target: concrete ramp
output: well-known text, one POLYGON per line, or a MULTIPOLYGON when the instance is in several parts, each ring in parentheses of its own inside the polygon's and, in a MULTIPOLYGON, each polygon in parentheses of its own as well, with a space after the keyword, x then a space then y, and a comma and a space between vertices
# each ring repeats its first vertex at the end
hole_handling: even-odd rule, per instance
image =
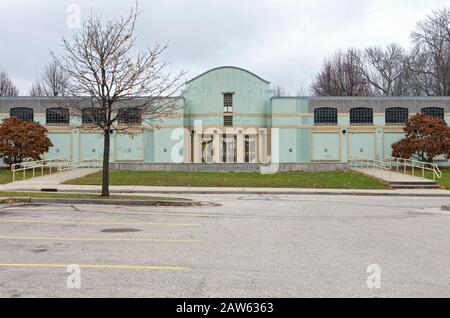
POLYGON ((379 179, 388 184, 394 189, 439 189, 440 187, 438 183, 432 180, 401 173, 382 169, 378 168, 353 168, 353 170, 375 178, 379 179))
POLYGON ((100 171, 100 168, 78 168, 48 175, 28 179, 24 180, 20 180, 4 185, 0 185, 0 191, 40 191, 43 189, 56 189, 58 185, 66 181, 82 177, 100 171))

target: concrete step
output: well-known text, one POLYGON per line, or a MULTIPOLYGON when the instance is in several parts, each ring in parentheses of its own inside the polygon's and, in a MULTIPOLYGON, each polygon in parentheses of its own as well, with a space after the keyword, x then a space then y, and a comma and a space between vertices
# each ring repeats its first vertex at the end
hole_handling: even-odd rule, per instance
POLYGON ((438 183, 433 181, 422 181, 424 182, 418 181, 420 182, 414 181, 400 181, 402 182, 396 181, 390 181, 392 182, 388 182, 392 185, 396 185, 401 186, 406 185, 404 186, 415 185, 432 186, 438 185, 438 183))
POLYGON ((436 183, 432 184, 426 183, 416 183, 402 184, 398 184, 390 183, 391 188, 396 189, 440 189, 440 185, 436 183))

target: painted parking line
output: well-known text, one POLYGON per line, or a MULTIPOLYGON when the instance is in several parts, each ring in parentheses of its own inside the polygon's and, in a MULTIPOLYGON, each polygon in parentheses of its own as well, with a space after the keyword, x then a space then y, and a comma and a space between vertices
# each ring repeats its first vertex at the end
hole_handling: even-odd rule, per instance
POLYGON ((17 219, 0 219, 0 223, 32 223, 55 224, 68 224, 91 225, 145 225, 152 226, 175 227, 200 227, 202 224, 189 224, 175 223, 153 222, 112 222, 90 221, 65 221, 53 220, 49 220, 17 219))
MULTIPOLYGON (((105 214, 122 215, 126 216, 127 215, 141 215, 162 216, 185 217, 211 217, 220 216, 221 214, 214 213, 208 214, 210 213, 191 213, 172 211, 174 212, 158 211, 128 211, 124 212, 110 211, 86 210, 81 210, 81 212, 86 213, 105 214)), ((16 207, 12 208, 3 209, 2 211, 8 212, 12 211, 16 211, 18 210, 25 213, 32 212, 62 213, 73 213, 77 211, 71 210, 59 210, 37 209, 27 209, 21 208, 20 210, 16 207)), ((0 210, 0 216, 1 212, 0 210)))
POLYGON ((0 236, 0 240, 31 240, 54 241, 96 241, 125 242, 137 242, 160 243, 180 243, 185 244, 196 243, 200 243, 200 240, 192 240, 170 239, 164 239, 142 238, 92 238, 70 237, 32 237, 10 236, 0 236))
MULTIPOLYGON (((109 269, 129 269, 164 270, 172 270, 174 271, 185 270, 189 269, 187 267, 177 266, 141 266, 119 265, 82 265, 76 264, 81 268, 86 268, 109 269)), ((74 264, 0 264, 0 267, 8 268, 66 268, 74 264)))

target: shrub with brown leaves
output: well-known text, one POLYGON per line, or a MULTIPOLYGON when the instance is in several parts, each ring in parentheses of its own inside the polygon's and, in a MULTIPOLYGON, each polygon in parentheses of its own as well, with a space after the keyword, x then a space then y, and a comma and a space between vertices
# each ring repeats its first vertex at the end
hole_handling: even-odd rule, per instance
POLYGON ((53 145, 47 135, 47 129, 43 126, 37 123, 30 121, 25 121, 12 117, 4 120, 0 127, 0 158, 3 159, 4 163, 10 166, 14 164, 20 163, 26 160, 41 160, 43 154, 47 152, 53 145))
POLYGON ((437 156, 445 156, 447 159, 450 158, 450 129, 448 125, 443 119, 422 114, 417 114, 408 121, 404 130, 406 134, 405 138, 396 143, 392 146, 393 152, 392 156, 407 159, 412 158, 431 163, 437 156))

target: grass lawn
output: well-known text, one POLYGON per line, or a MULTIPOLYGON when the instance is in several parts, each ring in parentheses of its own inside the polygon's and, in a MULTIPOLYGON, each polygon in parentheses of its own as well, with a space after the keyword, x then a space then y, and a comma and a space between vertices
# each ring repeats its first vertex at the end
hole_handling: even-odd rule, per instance
MULTIPOLYGON (((443 187, 448 190, 450 190, 450 170, 448 169, 444 169, 446 170, 441 170, 442 172, 442 177, 443 178, 439 179, 436 178, 436 182, 437 182, 443 187)), ((431 172, 426 172, 425 175, 426 178, 433 180, 433 173, 431 172)), ((415 176, 422 177, 422 173, 419 171, 418 173, 416 170, 415 175, 417 175, 415 176)))
MULTIPOLYGON (((72 198, 83 199, 106 199, 99 196, 101 195, 91 194, 63 193, 56 193, 34 192, 0 192, 0 198, 7 198, 12 197, 19 198, 23 197, 42 198, 67 198, 74 199, 72 198)), ((153 200, 176 201, 182 201, 186 199, 171 197, 162 197, 140 196, 111 195, 108 199, 127 200, 153 200)))
MULTIPOLYGON (((13 182, 12 172, 11 172, 9 168, 0 168, 0 184, 4 184, 8 183, 13 182)), ((23 173, 21 170, 20 172, 16 172, 16 181, 22 180, 23 178, 23 173)), ((33 175, 32 170, 27 170, 26 173, 25 178, 27 179, 33 177, 33 175)), ((36 177, 41 176, 41 169, 39 168, 35 170, 35 175, 36 177)), ((48 168, 44 169, 44 175, 47 175, 49 172, 48 168)), ((53 169, 54 173, 55 169, 53 169)))
MULTIPOLYGON (((450 169, 446 168, 441 168, 442 175, 441 179, 436 178, 435 181, 437 182, 443 187, 448 190, 450 190, 450 169)), ((426 171, 425 174, 425 178, 432 180, 433 180, 433 173, 430 171, 426 171)), ((423 177, 422 171, 420 169, 416 169, 414 175, 418 177, 423 177)), ((412 171, 408 168, 408 174, 412 175, 412 171)))
POLYGON ((12 174, 10 170, 8 169, 0 169, 0 184, 4 184, 12 182, 12 174))
MULTIPOLYGON (((387 189, 384 184, 375 179, 356 172, 348 171, 322 172, 314 173, 298 172, 280 173, 272 175, 263 175, 259 173, 221 173, 199 172, 194 173, 188 172, 151 172, 129 171, 111 171, 110 180, 110 185, 157 186, 180 186, 203 187, 247 187, 262 188, 266 187, 279 188, 317 188, 340 189, 387 189)), ((81 185, 101 185, 101 172, 77 179, 66 182, 66 184, 81 185)))

